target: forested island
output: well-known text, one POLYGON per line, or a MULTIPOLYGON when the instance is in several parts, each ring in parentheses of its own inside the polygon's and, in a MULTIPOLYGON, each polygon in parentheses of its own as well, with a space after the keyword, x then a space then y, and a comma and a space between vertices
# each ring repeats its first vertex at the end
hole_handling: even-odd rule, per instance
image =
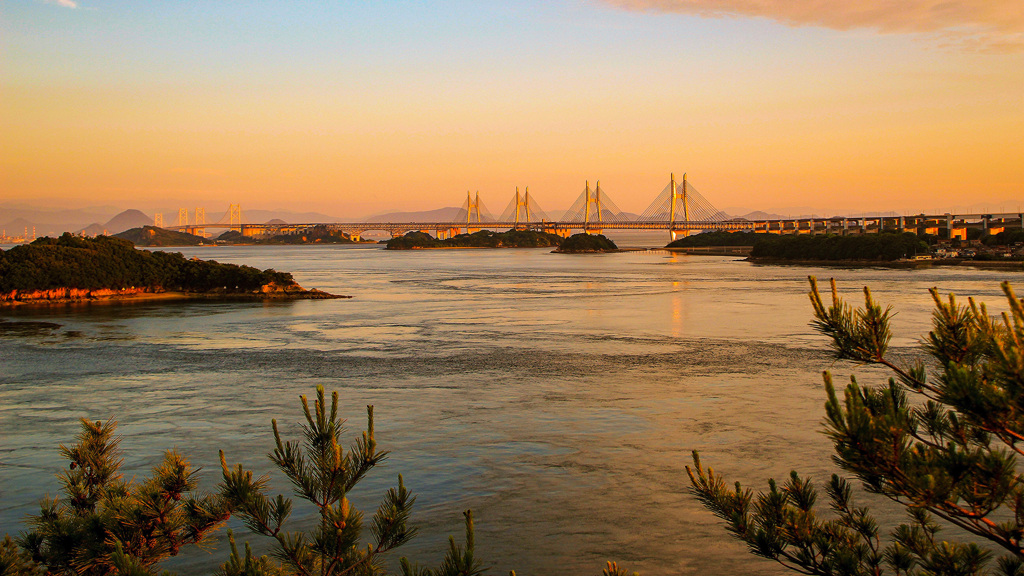
POLYGON ((460 234, 447 239, 438 239, 426 233, 417 231, 409 232, 402 236, 393 238, 386 243, 386 249, 394 250, 453 248, 523 248, 556 247, 560 245, 564 239, 558 235, 542 232, 526 230, 509 230, 505 232, 495 232, 488 230, 483 230, 470 234, 460 234))
POLYGON ((750 260, 858 261, 878 261, 887 262, 912 259, 918 256, 931 256, 932 249, 914 233, 883 233, 872 234, 842 235, 785 235, 761 234, 754 243, 750 255, 750 260))
POLYGON ((137 228, 133 228, 114 235, 114 237, 127 240, 137 246, 154 247, 189 246, 195 246, 212 243, 204 237, 187 233, 174 231, 152 226, 144 226, 137 228))
POLYGON ((131 229, 114 236, 128 240, 137 246, 156 247, 211 245, 293 245, 316 244, 351 244, 356 243, 348 234, 320 225, 293 233, 279 234, 266 238, 247 236, 235 230, 228 230, 215 238, 211 238, 149 226, 131 229))
POLYGON ((666 249, 709 254, 737 254, 739 250, 749 250, 749 260, 762 263, 829 262, 893 263, 902 266, 914 261, 918 264, 959 265, 967 264, 1003 268, 1020 267, 1024 256, 1024 230, 1009 230, 987 236, 977 229, 969 229, 967 239, 950 239, 936 235, 890 232, 842 235, 830 234, 767 234, 744 231, 735 232, 717 231, 701 233, 681 238, 667 245, 666 249))
POLYGON ((0 305, 34 302, 83 301, 132 297, 193 298, 292 299, 321 299, 339 297, 317 290, 306 290, 297 284, 290 273, 188 258, 179 253, 139 250, 128 240, 104 236, 85 238, 66 233, 58 238, 40 238, 31 243, 0 252, 0 305))
POLYGON ((553 252, 562 253, 586 253, 607 252, 618 251, 617 245, 611 240, 602 234, 596 234, 581 233, 575 234, 564 240, 558 248, 553 252))
POLYGON ((352 244, 357 243, 347 234, 337 230, 332 230, 327 226, 320 225, 293 233, 279 234, 265 238, 256 238, 244 235, 237 231, 231 230, 225 232, 214 240, 216 244, 239 245, 295 245, 318 244, 352 244))
POLYGON ((683 248, 708 247, 731 246, 753 246, 758 237, 756 233, 743 231, 739 232, 732 232, 718 230, 714 231, 689 235, 676 239, 664 247, 668 249, 683 248))

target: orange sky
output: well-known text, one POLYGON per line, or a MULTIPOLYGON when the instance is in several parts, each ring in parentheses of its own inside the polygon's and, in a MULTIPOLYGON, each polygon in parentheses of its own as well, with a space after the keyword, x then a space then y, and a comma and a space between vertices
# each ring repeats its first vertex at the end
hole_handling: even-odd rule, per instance
POLYGON ((0 4, 0 199, 66 205, 108 204, 150 212, 199 205, 214 213, 237 201, 245 208, 312 210, 343 216, 459 205, 468 190, 478 190, 491 211, 501 211, 516 186, 527 187, 547 211, 568 208, 587 180, 598 180, 621 208, 640 213, 667 182, 669 172, 688 172, 691 181, 716 207, 774 211, 956 210, 971 205, 1016 211, 1024 201, 1024 46, 1018 0, 965 4, 908 0, 903 15, 880 0, 850 4, 861 9, 839 14, 817 1, 681 0, 484 3, 450 2, 309 8, 271 1, 252 8, 225 3, 24 1, 0 4))

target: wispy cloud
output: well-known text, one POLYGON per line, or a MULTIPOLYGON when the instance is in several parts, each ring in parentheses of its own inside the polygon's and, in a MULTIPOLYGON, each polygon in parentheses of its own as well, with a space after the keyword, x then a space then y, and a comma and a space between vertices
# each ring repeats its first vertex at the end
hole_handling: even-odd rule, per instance
POLYGON ((74 0, 43 0, 47 3, 54 4, 65 7, 73 9, 78 8, 78 2, 74 0))
POLYGON ((1024 7, 1021 0, 746 0, 602 0, 609 4, 625 10, 674 12, 705 17, 763 17, 793 26, 818 26, 841 30, 870 29, 885 33, 913 33, 924 34, 937 38, 944 44, 960 46, 968 49, 991 52, 1024 51, 1024 7))

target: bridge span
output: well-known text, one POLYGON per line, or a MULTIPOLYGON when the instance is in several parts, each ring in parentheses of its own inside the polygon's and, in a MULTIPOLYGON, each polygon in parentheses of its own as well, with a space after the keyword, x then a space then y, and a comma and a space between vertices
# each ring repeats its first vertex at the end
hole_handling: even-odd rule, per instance
POLYGON ((729 217, 714 207, 688 182, 684 173, 681 183, 670 175, 670 182, 641 215, 629 215, 620 210, 597 182, 593 188, 588 183, 571 207, 558 219, 550 219, 526 189, 522 194, 517 187, 513 198, 499 217, 492 216, 481 201, 479 193, 474 196, 469 193, 460 210, 452 221, 263 223, 244 223, 239 205, 232 205, 222 222, 209 223, 198 219, 189 224, 187 211, 179 212, 179 225, 160 227, 205 236, 212 230, 233 230, 250 237, 265 237, 284 234, 303 234, 316 229, 342 232, 356 239, 371 231, 387 233, 394 237, 412 231, 422 231, 441 238, 483 230, 535 230, 566 236, 574 232, 600 233, 605 230, 648 230, 667 231, 671 240, 694 232, 714 230, 783 234, 861 234, 883 232, 909 232, 933 234, 954 239, 967 239, 968 229, 979 229, 988 234, 995 234, 1007 229, 1024 229, 1024 213, 954 213, 932 214, 786 218, 753 220, 729 217))

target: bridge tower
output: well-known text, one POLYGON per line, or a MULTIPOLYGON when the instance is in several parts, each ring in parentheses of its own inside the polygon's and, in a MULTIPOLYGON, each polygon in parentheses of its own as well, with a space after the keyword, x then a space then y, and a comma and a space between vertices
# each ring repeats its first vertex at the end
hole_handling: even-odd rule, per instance
POLYGON ((600 190, 600 183, 598 180, 592 194, 589 185, 589 181, 587 181, 584 193, 585 195, 584 218, 584 231, 589 234, 600 234, 602 231, 600 224, 603 223, 603 211, 600 190), (595 210, 598 224, 596 227, 591 226, 591 207, 593 206, 595 210))
POLYGON ((206 228, 205 230, 206 219, 205 208, 200 207, 196 207, 194 212, 193 227, 188 231, 193 234, 206 237, 206 228))
POLYGON ((229 204, 229 226, 231 230, 235 230, 242 233, 241 220, 241 213, 240 204, 229 204))
POLYGON ((522 208, 522 212, 526 219, 522 222, 531 222, 531 212, 529 195, 527 186, 524 194, 520 195, 519 189, 517 186, 514 200, 515 204, 515 226, 516 230, 521 222, 520 217, 520 208, 522 208))
POLYGON ((476 218, 475 222, 479 224, 482 220, 480 209, 481 204, 480 203, 479 191, 476 192, 475 199, 471 197, 470 191, 467 191, 467 213, 466 234, 472 234, 471 225, 474 221, 473 219, 474 213, 476 218))
POLYGON ((682 184, 677 188, 674 178, 674 172, 670 176, 670 240, 674 240, 681 236, 685 236, 689 234, 689 228, 677 231, 675 227, 676 219, 676 204, 677 200, 682 200, 683 220, 685 224, 689 224, 689 201, 687 191, 687 186, 686 173, 684 173, 682 184))
POLYGON ((189 223, 188 213, 187 208, 181 208, 178 212, 178 226, 187 226, 189 223))
POLYGON ((158 228, 164 228, 164 220, 163 213, 156 213, 154 217, 154 226, 158 228))

